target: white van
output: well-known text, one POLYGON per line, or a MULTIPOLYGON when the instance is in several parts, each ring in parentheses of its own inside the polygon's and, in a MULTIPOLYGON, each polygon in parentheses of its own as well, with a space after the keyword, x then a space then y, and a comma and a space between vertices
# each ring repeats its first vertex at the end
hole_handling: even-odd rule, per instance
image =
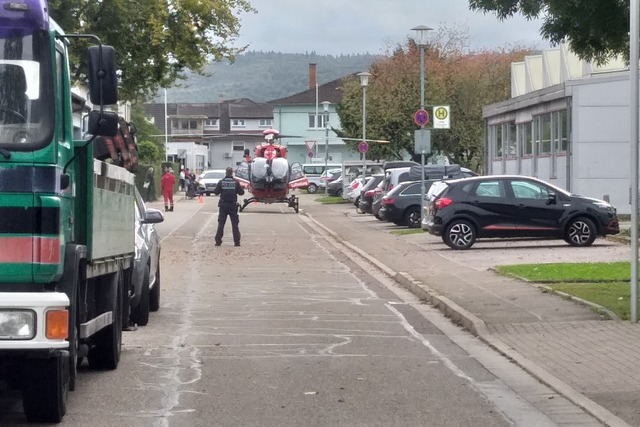
MULTIPOLYGON (((315 193, 318 189, 320 182, 320 177, 325 170, 325 163, 312 163, 310 164, 303 164, 302 169, 307 178, 309 183, 306 188, 308 193, 315 193)), ((329 163, 326 168, 331 169, 340 168, 343 167, 339 164, 335 164, 329 163)))

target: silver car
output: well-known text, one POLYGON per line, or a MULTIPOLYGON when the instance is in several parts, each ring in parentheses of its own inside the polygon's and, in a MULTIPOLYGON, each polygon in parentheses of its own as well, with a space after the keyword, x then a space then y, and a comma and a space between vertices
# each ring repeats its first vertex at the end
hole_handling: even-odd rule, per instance
POLYGON ((148 323, 150 311, 158 311, 160 302, 160 240, 153 224, 165 221, 162 212, 152 208, 146 208, 142 198, 136 188, 135 231, 135 254, 130 291, 131 320, 135 323, 143 326, 148 323))

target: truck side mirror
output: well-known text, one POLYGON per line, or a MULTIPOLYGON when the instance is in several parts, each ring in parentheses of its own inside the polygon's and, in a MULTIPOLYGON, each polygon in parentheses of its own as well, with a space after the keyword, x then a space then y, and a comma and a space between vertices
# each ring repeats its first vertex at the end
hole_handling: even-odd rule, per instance
POLYGON ((119 117, 116 112, 106 111, 101 111, 94 110, 89 112, 88 127, 88 133, 92 135, 112 137, 115 136, 118 131, 119 117))
POLYGON ((118 99, 117 81, 115 57, 115 51, 112 46, 104 45, 98 46, 90 46, 87 50, 87 58, 89 85, 90 100, 95 105, 112 105, 117 103, 118 99))

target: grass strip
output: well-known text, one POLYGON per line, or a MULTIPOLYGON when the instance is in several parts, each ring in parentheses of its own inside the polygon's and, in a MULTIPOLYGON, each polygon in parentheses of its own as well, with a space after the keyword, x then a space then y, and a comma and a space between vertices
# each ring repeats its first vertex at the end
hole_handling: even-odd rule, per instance
POLYGON ((499 273, 505 275, 524 279, 535 282, 542 283, 573 282, 622 282, 630 280, 630 262, 614 262, 610 263, 564 263, 507 265, 498 266, 494 269, 499 273))

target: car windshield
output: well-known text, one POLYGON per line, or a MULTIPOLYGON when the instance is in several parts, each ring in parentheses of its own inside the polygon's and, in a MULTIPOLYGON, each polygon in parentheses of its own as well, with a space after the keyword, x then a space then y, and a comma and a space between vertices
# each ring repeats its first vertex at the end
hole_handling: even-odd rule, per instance
POLYGON ((53 81, 50 68, 51 61, 47 33, 43 31, 38 31, 28 35, 6 35, 0 38, 0 147, 10 150, 26 151, 38 149, 51 142, 53 133, 53 81))

